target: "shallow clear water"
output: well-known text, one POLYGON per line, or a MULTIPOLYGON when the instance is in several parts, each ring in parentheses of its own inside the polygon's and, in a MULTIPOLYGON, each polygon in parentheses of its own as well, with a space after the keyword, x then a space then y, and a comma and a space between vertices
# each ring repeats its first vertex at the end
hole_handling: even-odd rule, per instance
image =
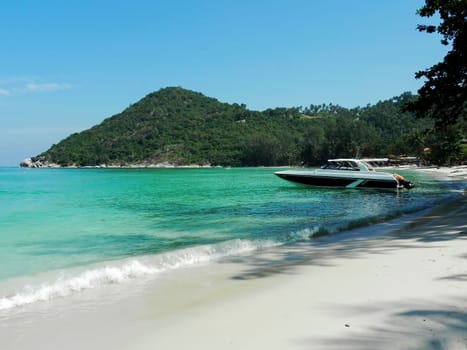
POLYGON ((80 291, 84 289, 172 269, 181 266, 271 245, 307 239, 321 227, 333 231, 352 222, 370 220, 377 217, 391 217, 429 207, 452 196, 449 183, 436 181, 419 172, 398 172, 416 183, 417 187, 410 191, 349 190, 303 188, 277 178, 269 168, 162 169, 36 169, 0 168, 0 283, 0 308, 7 308, 80 291), (10 288, 19 280, 25 285, 43 275, 47 277, 27 292, 12 292, 10 288))

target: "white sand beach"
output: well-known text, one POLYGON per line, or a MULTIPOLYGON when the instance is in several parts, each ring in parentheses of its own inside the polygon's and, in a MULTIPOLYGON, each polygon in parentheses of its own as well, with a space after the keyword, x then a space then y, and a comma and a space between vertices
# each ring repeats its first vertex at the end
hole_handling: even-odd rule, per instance
MULTIPOLYGON (((197 295, 202 289, 208 291, 207 300, 200 300, 166 323, 164 329, 147 335, 140 341, 128 348, 149 349, 152 345, 166 349, 364 349, 467 349, 467 228, 467 201, 445 207, 394 232, 370 239, 362 232, 360 238, 350 238, 334 242, 325 240, 321 246, 311 249, 304 244, 247 258, 242 264, 230 268, 225 278, 218 275, 200 279, 204 282, 194 286, 197 295)), ((391 222, 368 229, 387 230, 391 222)))
POLYGON ((2 349, 228 349, 467 349, 467 197, 457 201, 446 204, 422 215, 410 215, 391 221, 341 234, 287 246, 283 246, 179 270, 137 284, 113 286, 72 296, 75 307, 63 307, 66 303, 60 299, 18 312, 6 321, 0 319, 0 336, 2 349), (100 292, 103 300, 105 293, 113 293, 111 301, 95 305, 100 292))

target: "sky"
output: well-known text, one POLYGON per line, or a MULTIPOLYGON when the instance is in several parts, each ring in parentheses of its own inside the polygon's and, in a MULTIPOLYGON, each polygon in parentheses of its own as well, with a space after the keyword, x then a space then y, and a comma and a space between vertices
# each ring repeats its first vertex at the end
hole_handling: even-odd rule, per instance
POLYGON ((397 96, 406 91, 416 92, 424 82, 414 78, 414 72, 427 68, 442 60, 447 51, 435 34, 419 33, 416 25, 429 22, 417 15, 416 10, 425 4, 423 0, 115 0, 16 0, 0 2, 0 166, 17 166, 22 159, 39 154, 72 133, 84 130, 121 111, 150 93, 168 86, 178 86, 199 92, 227 103, 244 103, 249 109, 262 110, 269 108, 307 106, 311 104, 334 103, 349 108, 371 104, 397 96))

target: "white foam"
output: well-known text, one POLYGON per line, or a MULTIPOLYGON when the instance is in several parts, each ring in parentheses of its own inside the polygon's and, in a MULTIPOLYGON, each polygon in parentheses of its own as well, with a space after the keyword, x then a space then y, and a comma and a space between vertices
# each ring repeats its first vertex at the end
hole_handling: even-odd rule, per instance
POLYGON ((22 291, 9 296, 0 297, 0 311, 38 302, 48 301, 56 298, 65 297, 75 293, 105 285, 117 283, 123 283, 139 277, 154 275, 159 273, 208 262, 226 256, 240 254, 275 245, 272 241, 262 241, 234 240, 213 245, 207 245, 184 249, 154 256, 147 256, 136 259, 127 260, 118 264, 96 268, 84 271, 76 276, 67 278, 62 276, 52 283, 45 283, 37 287, 26 286, 22 291))
POLYGON ((294 238, 293 241, 296 241, 307 240, 311 238, 318 232, 322 229, 320 226, 314 226, 311 228, 307 228, 297 231, 293 233, 294 238))
POLYGON ((161 266, 163 271, 171 270, 207 262, 227 256, 241 254, 272 246, 278 244, 271 241, 253 241, 237 239, 213 245, 207 245, 184 249, 175 252, 163 254, 155 258, 155 260, 159 260, 157 264, 161 266))
POLYGON ((69 278, 59 278, 53 284, 45 283, 38 287, 26 286, 23 291, 14 295, 0 298, 0 310, 7 309, 40 301, 46 301, 54 298, 67 296, 80 291, 97 287, 101 285, 116 283, 121 283, 129 279, 145 275, 157 273, 157 270, 152 267, 143 264, 137 260, 132 260, 119 267, 115 266, 106 266, 102 268, 93 269, 85 271, 77 276, 69 278))

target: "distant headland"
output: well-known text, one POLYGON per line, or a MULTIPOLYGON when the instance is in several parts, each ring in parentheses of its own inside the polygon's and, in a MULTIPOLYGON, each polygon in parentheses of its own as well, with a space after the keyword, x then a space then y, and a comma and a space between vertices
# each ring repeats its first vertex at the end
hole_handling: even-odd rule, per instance
POLYGON ((20 167, 39 168, 72 167, 132 168, 238 166, 317 165, 332 157, 377 157, 404 154, 419 156, 424 152, 421 134, 432 125, 431 120, 418 119, 408 111, 402 111, 402 106, 416 98, 410 92, 372 105, 350 109, 331 104, 311 105, 307 107, 277 108, 260 111, 248 110, 244 104, 228 104, 196 92, 177 87, 169 87, 149 94, 120 113, 106 119, 99 124, 81 132, 72 134, 40 154, 26 159, 20 163, 20 167))

